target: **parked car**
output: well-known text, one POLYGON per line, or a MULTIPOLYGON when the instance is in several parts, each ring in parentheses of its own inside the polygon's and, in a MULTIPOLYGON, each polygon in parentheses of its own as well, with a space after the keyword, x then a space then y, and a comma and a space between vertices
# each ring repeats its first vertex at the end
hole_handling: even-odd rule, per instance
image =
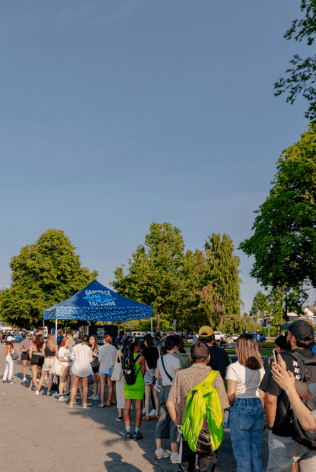
POLYGON ((224 334, 221 332, 214 332, 213 334, 216 342, 217 341, 218 341, 224 337, 224 334))
MULTIPOLYGON (((266 335, 264 333, 260 332, 259 335, 260 333, 260 342, 265 342, 266 340, 266 335)), ((256 337, 257 335, 257 333, 249 333, 256 337)))

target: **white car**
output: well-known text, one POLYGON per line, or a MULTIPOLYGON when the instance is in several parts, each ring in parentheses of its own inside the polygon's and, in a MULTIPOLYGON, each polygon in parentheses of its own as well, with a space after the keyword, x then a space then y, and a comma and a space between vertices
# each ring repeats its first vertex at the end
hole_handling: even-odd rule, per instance
POLYGON ((222 339, 224 335, 222 332, 214 332, 213 334, 216 342, 217 341, 218 341, 222 339))

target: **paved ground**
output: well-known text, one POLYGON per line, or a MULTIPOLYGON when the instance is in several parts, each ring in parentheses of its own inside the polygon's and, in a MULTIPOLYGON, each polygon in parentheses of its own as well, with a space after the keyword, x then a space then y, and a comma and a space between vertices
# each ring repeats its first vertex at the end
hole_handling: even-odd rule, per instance
MULTIPOLYGON (((22 384, 22 364, 18 360, 14 365, 14 384, 0 384, 0 441, 1 461, 5 460, 7 472, 32 472, 43 468, 60 472, 102 472, 106 471, 125 472, 172 472, 178 470, 178 466, 169 464, 167 460, 154 461, 155 444, 154 435, 155 421, 143 423, 141 429, 145 439, 138 442, 124 440, 124 424, 116 421, 117 413, 116 407, 101 409, 97 407, 98 402, 94 402, 90 410, 84 410, 80 407, 69 409, 66 403, 58 402, 55 398, 44 395, 37 396, 27 388, 30 383, 30 369, 27 370, 28 383, 22 384)), ((229 433, 225 433, 224 441, 219 450, 217 472, 236 472, 237 468, 231 445, 229 433)), ((265 470, 267 459, 267 436, 265 432, 263 439, 263 464, 265 470)), ((4 344, 0 344, 0 373, 4 372, 4 344)), ((170 450, 170 441, 164 441, 164 448, 170 450)), ((132 426, 134 423, 134 412, 132 412, 132 426)), ((42 391, 46 394, 46 382, 42 391)), ((16 351, 19 352, 16 344, 16 351)))

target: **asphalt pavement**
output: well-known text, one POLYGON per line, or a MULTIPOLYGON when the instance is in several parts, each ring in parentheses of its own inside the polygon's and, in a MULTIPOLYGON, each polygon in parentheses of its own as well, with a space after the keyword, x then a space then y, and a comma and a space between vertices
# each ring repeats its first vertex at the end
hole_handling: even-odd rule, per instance
MULTIPOLYGON (((90 409, 85 410, 80 406, 73 409, 68 408, 68 402, 59 402, 56 398, 46 395, 48 381, 44 382, 41 394, 37 397, 34 391, 28 391, 31 378, 31 369, 27 367, 27 382, 22 383, 22 369, 21 360, 14 362, 14 384, 3 384, 1 380, 0 399, 0 459, 6 472, 31 472, 42 469, 58 472, 102 472, 106 471, 125 472, 174 472, 178 470, 178 465, 169 464, 168 459, 154 460, 155 444, 155 431, 156 421, 142 422, 141 429, 144 439, 137 442, 132 441, 126 442, 124 438, 125 430, 123 422, 117 422, 117 406, 101 409, 97 405, 101 402, 92 402, 90 409)), ((232 449, 229 432, 225 432, 224 440, 218 451, 218 463, 216 472, 236 472, 237 468, 232 449)), ((264 433, 262 443, 263 466, 265 470, 267 461, 267 433, 264 433)), ((4 371, 4 344, 0 344, 0 367, 1 379, 4 371)), ((163 447, 170 452, 170 442, 163 439, 163 447)), ((135 410, 131 412, 131 426, 135 426, 135 410)), ((19 345, 15 345, 15 350, 19 352, 19 345)))

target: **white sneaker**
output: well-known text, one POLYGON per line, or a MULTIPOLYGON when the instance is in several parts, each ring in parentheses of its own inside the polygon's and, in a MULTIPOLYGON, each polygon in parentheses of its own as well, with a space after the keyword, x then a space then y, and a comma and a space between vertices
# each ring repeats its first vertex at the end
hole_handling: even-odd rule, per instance
POLYGON ((60 396, 59 399, 59 401, 65 402, 68 401, 68 398, 64 397, 65 396, 60 396))
POLYGON ((54 392, 56 393, 52 394, 52 396, 57 397, 59 397, 59 393, 58 392, 54 392))
POLYGON ((144 415, 146 415, 146 408, 143 408, 142 413, 144 415))
POLYGON ((101 400, 101 397, 98 395, 97 394, 94 398, 94 400, 101 400))
POLYGON ((47 391, 47 396, 51 396, 52 395, 51 391, 47 391))
POLYGON ((149 414, 150 418, 151 417, 156 415, 156 410, 154 409, 153 408, 149 414))
POLYGON ((170 454, 166 451, 162 449, 162 451, 160 451, 156 450, 155 453, 154 458, 159 460, 165 458, 169 458, 170 456, 170 454))
POLYGON ((35 393, 37 395, 39 395, 39 391, 36 390, 35 393))
POLYGON ((169 459, 169 462, 172 464, 176 464, 180 463, 179 453, 178 455, 178 453, 174 453, 173 455, 172 453, 169 459))
POLYGON ((23 380, 23 382, 27 381, 26 377, 24 377, 23 380))
POLYGON ((96 400, 95 396, 93 395, 87 398, 90 400, 96 400))

